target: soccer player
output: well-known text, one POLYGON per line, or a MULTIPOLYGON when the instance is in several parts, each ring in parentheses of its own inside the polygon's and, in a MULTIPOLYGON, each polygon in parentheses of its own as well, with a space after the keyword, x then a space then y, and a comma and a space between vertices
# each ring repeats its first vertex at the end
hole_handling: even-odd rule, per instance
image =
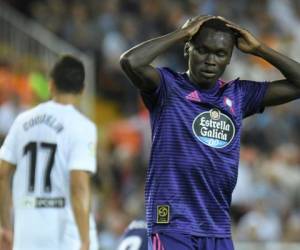
POLYGON ((133 220, 129 225, 125 232, 117 249, 118 250, 146 250, 149 248, 148 247, 147 226, 145 221, 143 220, 133 220))
POLYGON ((91 197, 90 184, 90 175, 96 171, 96 150, 97 134, 95 124, 76 109, 83 91, 85 74, 82 62, 71 56, 65 55, 55 65, 51 73, 50 89, 52 96, 52 100, 43 103, 19 115, 13 124, 0 151, 0 222, 4 245, 12 244, 12 230, 13 232, 13 250, 97 250, 97 240, 95 223, 90 212, 90 201, 91 197), (14 226, 11 225, 10 204, 11 190, 10 181, 13 176, 12 191, 14 226))
POLYGON ((143 42, 124 53, 120 59, 121 66, 134 85, 139 89, 144 102, 149 111, 152 129, 152 147, 150 163, 147 173, 145 196, 147 221, 150 238, 150 249, 179 250, 195 249, 208 250, 232 250, 230 212, 231 196, 237 180, 242 119, 249 116, 263 111, 264 107, 285 103, 300 97, 300 64, 275 51, 259 41, 248 31, 220 17, 208 16, 198 16, 188 21, 180 28, 168 34, 143 42), (276 67, 283 75, 284 79, 271 82, 256 82, 237 79, 225 83, 220 78, 230 61, 234 45, 243 52, 260 57, 276 67), (185 42, 184 53, 188 60, 188 71, 180 74, 169 68, 156 68, 151 65, 154 59, 175 44, 185 42))

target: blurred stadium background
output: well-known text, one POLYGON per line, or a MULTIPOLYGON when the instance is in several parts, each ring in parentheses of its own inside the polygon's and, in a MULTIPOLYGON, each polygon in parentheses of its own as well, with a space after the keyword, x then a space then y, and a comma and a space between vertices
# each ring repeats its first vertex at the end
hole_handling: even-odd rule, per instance
MULTIPOLYGON (((274 48, 300 61, 300 0, 132 0, 87 0, 83 1, 69 0, 0 0, 0 136, 4 138, 11 124, 18 113, 48 98, 47 81, 47 73, 60 53, 69 53, 78 56, 84 61, 87 72, 87 92, 81 108, 97 123, 99 129, 98 172, 93 181, 93 208, 98 225, 101 250, 114 250, 121 234, 131 219, 144 218, 143 185, 150 145, 150 130, 147 112, 141 103, 137 92, 129 83, 120 70, 118 60, 121 53, 132 46, 142 41, 171 31, 182 25, 187 18, 201 13, 221 15, 238 23, 251 31, 262 40, 274 48)), ((233 200, 232 214, 233 222, 233 233, 237 250, 255 249, 260 250, 300 250, 300 102, 296 101, 290 104, 266 110, 263 116, 257 116, 245 120, 243 133, 239 177, 233 200)), ((244 79, 271 80, 280 77, 279 73, 268 64, 255 58, 236 52, 224 78, 228 80, 239 76, 244 79)), ((178 70, 184 70, 183 46, 178 46, 156 61, 157 65, 168 65, 178 70)))

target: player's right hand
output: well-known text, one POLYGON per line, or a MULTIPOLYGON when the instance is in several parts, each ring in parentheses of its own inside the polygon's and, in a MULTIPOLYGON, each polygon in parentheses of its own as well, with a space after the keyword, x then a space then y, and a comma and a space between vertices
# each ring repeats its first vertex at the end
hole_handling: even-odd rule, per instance
POLYGON ((215 16, 207 15, 203 15, 199 16, 196 17, 192 18, 191 18, 186 21, 181 28, 181 29, 186 31, 187 35, 187 41, 191 40, 193 36, 197 33, 202 25, 207 21, 211 19, 215 19, 216 18, 215 16))
POLYGON ((13 242, 13 234, 11 230, 1 229, 0 227, 0 249, 3 250, 12 250, 13 242))
POLYGON ((80 250, 89 250, 90 246, 89 242, 85 243, 83 242, 81 245, 80 250))

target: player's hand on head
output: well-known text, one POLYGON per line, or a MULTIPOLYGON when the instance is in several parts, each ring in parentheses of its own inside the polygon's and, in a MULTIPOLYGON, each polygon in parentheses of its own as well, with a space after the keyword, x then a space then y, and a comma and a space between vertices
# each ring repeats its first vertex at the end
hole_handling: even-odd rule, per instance
POLYGON ((247 53, 254 54, 261 45, 261 43, 252 33, 236 24, 228 20, 223 17, 219 16, 217 16, 217 18, 225 22, 227 27, 228 27, 233 30, 236 36, 236 44, 237 48, 243 52, 247 53))
POLYGON ((198 17, 191 18, 186 21, 181 28, 187 32, 187 41, 191 40, 193 36, 197 33, 202 25, 202 24, 211 19, 217 18, 215 16, 207 15, 202 15, 200 16, 196 16, 198 17))

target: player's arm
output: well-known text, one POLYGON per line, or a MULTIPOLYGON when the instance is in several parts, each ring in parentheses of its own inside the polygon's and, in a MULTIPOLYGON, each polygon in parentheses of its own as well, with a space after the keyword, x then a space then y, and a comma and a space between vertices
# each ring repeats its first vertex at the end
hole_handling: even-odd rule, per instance
POLYGON ((90 173, 86 171, 72 170, 70 173, 70 179, 71 199, 73 212, 80 236, 81 242, 81 250, 88 250, 90 242, 89 235, 89 227, 90 205, 91 198, 90 181, 90 173))
POLYGON ((179 29, 173 32, 167 34, 144 42, 130 49, 121 55, 120 59, 120 63, 123 70, 127 76, 138 89, 145 91, 151 91, 155 90, 158 86, 160 82, 160 77, 159 73, 151 64, 155 58, 164 52, 175 44, 179 42, 187 42, 196 34, 203 23, 208 20, 215 17, 209 16, 199 16, 188 21, 179 29))
POLYGON ((97 129, 94 124, 88 125, 85 123, 81 124, 79 123, 77 127, 73 127, 74 131, 69 131, 72 135, 70 146, 69 162, 70 178, 70 193, 73 213, 81 240, 81 246, 80 250, 88 250, 90 243, 90 226, 89 224, 91 212, 91 193, 90 182, 91 174, 96 172, 96 156, 97 134, 97 129))
POLYGON ((300 98, 300 65, 299 63, 280 53, 264 45, 257 50, 257 55, 269 62, 281 72, 286 79, 271 82, 268 87, 262 103, 265 106, 272 106, 281 104, 300 98))
POLYGON ((0 160, 0 238, 0 244, 2 244, 3 249, 12 249, 12 232, 11 211, 12 200, 11 191, 11 179, 15 170, 15 165, 3 160, 0 160))
POLYGON ((265 60, 271 64, 281 72, 285 79, 271 82, 268 87, 265 95, 263 101, 263 106, 271 106, 285 103, 291 101, 300 97, 300 64, 288 57, 276 51, 262 43, 253 36, 250 32, 231 22, 223 18, 219 17, 226 22, 228 27, 232 28, 235 32, 237 36, 237 42, 236 46, 243 52, 251 54, 259 57, 265 60))

